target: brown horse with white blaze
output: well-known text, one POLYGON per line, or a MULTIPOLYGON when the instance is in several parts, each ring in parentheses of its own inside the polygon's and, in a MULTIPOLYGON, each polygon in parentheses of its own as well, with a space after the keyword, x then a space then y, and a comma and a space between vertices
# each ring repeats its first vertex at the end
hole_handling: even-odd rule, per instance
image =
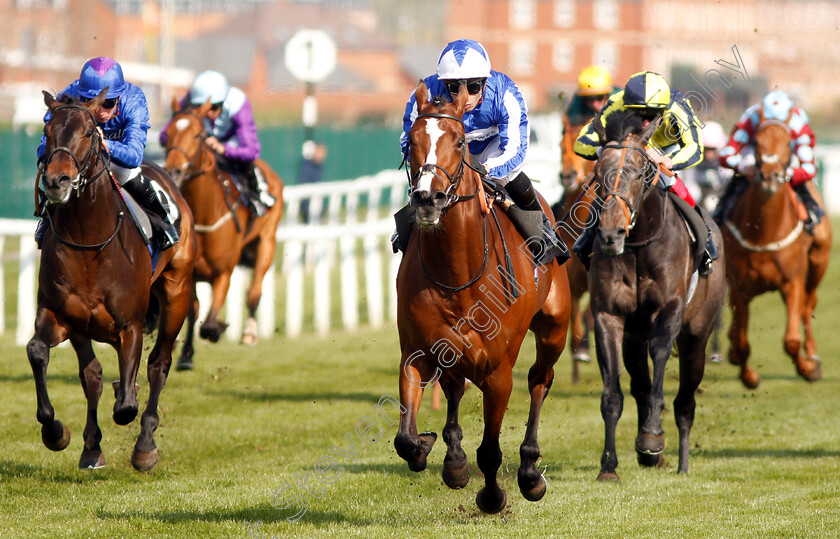
POLYGON ((541 454, 536 436, 541 407, 554 378, 553 366, 564 348, 569 321, 569 288, 566 270, 555 261, 535 267, 531 253, 507 215, 487 205, 479 175, 467 164, 468 150, 462 118, 468 94, 464 84, 453 103, 429 102, 424 82, 416 90, 418 115, 408 135, 410 202, 415 209, 417 227, 409 240, 397 275, 398 327, 402 355, 400 367, 400 401, 405 408, 394 443, 397 451, 413 471, 422 471, 437 434, 429 432, 417 434, 416 419, 424 389, 439 379, 448 403, 443 437, 448 447, 443 466, 443 481, 451 488, 464 488, 469 480, 469 465, 460 444, 463 432, 458 424, 458 407, 468 378, 483 392, 485 429, 476 457, 486 483, 475 498, 480 510, 494 514, 504 508, 507 496, 495 477, 503 459, 498 438, 512 388, 512 370, 528 328, 536 333, 537 357, 528 374, 531 404, 524 440, 520 449, 519 487, 524 497, 535 502, 543 497, 547 485, 534 465, 541 454))
POLYGON ((158 451, 152 436, 158 425, 158 400, 170 369, 172 349, 189 307, 196 244, 191 211, 166 173, 154 164, 143 163, 143 174, 161 185, 177 204, 181 214, 179 242, 161 254, 153 271, 151 256, 139 231, 125 218, 128 210, 111 177, 94 114, 104 100, 107 89, 86 104, 65 96, 59 102, 45 91, 45 103, 53 115, 45 127, 46 145, 44 164, 39 174, 40 186, 54 210, 47 213, 50 225, 45 234, 41 255, 35 333, 26 348, 35 379, 38 405, 37 417, 42 426, 42 442, 54 452, 67 448, 71 431, 57 420, 47 392, 46 375, 51 348, 69 339, 78 357, 80 378, 88 404, 87 422, 84 431, 84 447, 78 467, 85 469, 105 467, 105 458, 100 446, 102 434, 97 422, 97 407, 102 392, 103 374, 90 340, 111 344, 118 353, 120 379, 115 384, 114 422, 123 426, 133 421, 139 411, 135 383, 142 352, 143 330, 153 294, 160 310, 156 341, 148 359, 149 400, 141 421, 141 430, 130 461, 136 469, 146 471, 158 463, 158 451))
MULTIPOLYGON (((247 206, 241 200, 240 192, 228 174, 220 169, 213 151, 205 144, 206 134, 203 121, 211 107, 209 102, 198 107, 181 109, 176 99, 172 101, 173 116, 166 130, 167 135, 165 167, 181 190, 195 217, 199 250, 195 265, 195 280, 212 284, 212 303, 207 317, 200 329, 200 336, 216 343, 227 325, 217 318, 227 296, 232 273, 244 250, 252 250, 254 255, 254 269, 247 300, 249 315, 241 341, 246 344, 256 344, 257 338, 256 312, 262 293, 262 282, 273 260, 276 244, 276 230, 283 213, 283 181, 262 159, 256 162, 277 202, 261 217, 252 216, 247 206)), ((195 300, 188 316, 188 333, 177 367, 182 370, 192 368, 193 337, 198 307, 195 300)))
MULTIPOLYGON (((791 137, 787 125, 782 122, 762 119, 754 136, 757 173, 737 202, 725 224, 723 235, 727 252, 727 276, 733 319, 729 333, 730 341, 729 361, 741 367, 741 381, 749 388, 757 387, 761 378, 748 364, 750 347, 747 336, 750 303, 753 298, 768 291, 780 290, 786 306, 787 322, 784 338, 784 349, 793 361, 800 376, 812 382, 819 380, 822 375, 820 358, 816 355, 816 343, 812 328, 812 318, 817 302, 816 290, 828 267, 832 237, 831 225, 828 218, 822 219, 812 235, 803 230, 804 211, 786 176, 791 157, 791 137), (805 335, 803 355, 802 329, 803 325, 805 335)), ((819 195, 811 184, 807 183, 813 197, 819 200, 819 195)))

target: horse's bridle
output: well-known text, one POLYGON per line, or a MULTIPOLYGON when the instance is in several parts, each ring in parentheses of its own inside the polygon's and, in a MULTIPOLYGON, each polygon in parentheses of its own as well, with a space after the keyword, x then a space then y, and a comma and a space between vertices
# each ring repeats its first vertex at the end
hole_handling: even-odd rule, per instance
MULTIPOLYGON (((37 177, 36 186, 40 183, 41 177, 54 156, 60 152, 67 153, 73 160, 78 172, 76 177, 71 180, 71 187, 78 198, 87 185, 109 170, 110 154, 106 152, 107 157, 103 157, 102 152, 98 151, 99 147, 103 145, 102 137, 98 129, 93 128, 88 132, 94 139, 88 152, 81 164, 75 154, 68 148, 63 146, 54 148, 40 166, 37 177), (82 177, 82 173, 91 166, 95 166, 96 162, 102 163, 102 168, 95 174, 82 177)), ((71 247, 84 250, 95 250, 100 252, 112 241, 119 231, 124 215, 122 211, 118 213, 116 226, 107 239, 96 244, 79 244, 66 239, 59 235, 55 228, 50 212, 46 211, 45 216, 56 239, 62 243, 71 247)), ((75 104, 66 104, 55 108, 52 114, 63 109, 75 109, 84 110, 89 116, 95 127, 97 123, 92 112, 84 106, 75 104)))
MULTIPOLYGON (((191 159, 187 152, 182 148, 174 145, 165 149, 165 158, 173 151, 180 153, 186 158, 188 162, 187 173, 181 181, 187 182, 209 172, 212 167, 199 168, 199 164, 203 153, 204 146, 206 145, 207 133, 202 129, 201 133, 197 134, 195 138, 199 139, 199 146, 194 157, 191 159)), ((199 124, 203 121, 200 118, 191 112, 181 113, 188 115, 198 120, 199 124)))
MULTIPOLYGON (((790 136, 791 131, 789 126, 783 121, 775 119, 765 119, 759 123, 755 131, 756 135, 764 127, 768 125, 774 125, 783 127, 790 136)), ((756 158, 756 176, 757 180, 753 180, 759 183, 765 181, 760 165, 756 158)), ((785 163, 784 168, 787 169, 793 156, 789 154, 787 163, 785 163)), ((790 178, 784 177, 778 181, 782 184, 790 180, 790 178)))
MULTIPOLYGON (((656 185, 658 177, 648 185, 646 178, 649 169, 648 165, 652 166, 654 171, 658 170, 658 166, 653 161, 638 145, 629 144, 630 134, 623 143, 609 143, 604 145, 603 149, 621 149, 622 151, 618 167, 615 171, 615 181, 611 189, 607 191, 607 195, 604 199, 604 204, 611 198, 617 199, 625 214, 625 229, 628 235, 634 228, 637 222, 638 212, 648 190, 656 185), (635 201, 631 204, 623 192, 617 188, 624 168, 627 150, 633 150, 639 152, 645 160, 646 166, 641 172, 643 174, 642 187, 635 201)), ((664 224, 665 204, 663 204, 663 213, 658 231, 652 237, 642 241, 633 243, 625 242, 625 246, 634 247, 646 245, 654 240, 660 234, 664 224)))
MULTIPOLYGON (((99 177, 107 170, 110 162, 110 154, 106 152, 107 157, 103 157, 102 152, 98 151, 103 142, 99 131, 95 127, 87 133, 94 139, 87 154, 81 163, 75 154, 69 148, 62 146, 54 148, 43 161, 39 169, 36 184, 39 183, 44 171, 57 153, 67 153, 73 161, 78 171, 77 176, 71 180, 71 187, 78 197, 83 190, 85 186, 99 177), (95 174, 82 177, 83 172, 91 166, 95 166, 96 162, 103 162, 103 167, 95 174)), ((75 104, 66 104, 58 107, 53 111, 53 115, 58 111, 64 109, 75 109, 82 110, 88 114, 94 126, 98 125, 92 112, 84 106, 75 104)))
MULTIPOLYGON (((478 195, 478 189, 472 195, 459 195, 455 193, 460 182, 464 175, 464 166, 468 167, 481 175, 480 171, 467 162, 468 145, 465 139, 463 146, 461 158, 457 170, 451 175, 446 169, 436 164, 424 164, 412 175, 408 158, 411 146, 407 143, 403 162, 405 166, 408 183, 408 199, 411 204, 412 196, 415 191, 414 184, 423 172, 432 173, 442 184, 444 181, 439 172, 444 174, 449 183, 444 193, 446 197, 446 203, 443 208, 442 213, 456 203, 474 198, 478 195)), ((415 121, 424 118, 433 118, 454 120, 464 127, 463 120, 453 115, 438 113, 426 113, 417 115, 415 121)))

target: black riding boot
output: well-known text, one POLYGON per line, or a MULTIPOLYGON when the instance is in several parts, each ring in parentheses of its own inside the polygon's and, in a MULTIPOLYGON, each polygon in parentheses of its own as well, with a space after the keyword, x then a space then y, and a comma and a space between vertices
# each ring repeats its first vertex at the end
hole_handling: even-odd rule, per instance
POLYGON ((394 254, 401 250, 404 254, 416 221, 415 212, 415 208, 409 205, 406 205, 394 215, 396 230, 391 238, 392 248, 394 254))
MULTIPOLYGON (((708 224, 706 224, 707 232, 707 236, 704 253, 699 268, 699 273, 705 276, 712 273, 712 262, 718 259, 719 253, 708 224)), ((706 222, 699 205, 695 205, 694 209, 701 217, 706 222)))
POLYGON ((573 245, 572 249, 577 255, 579 259, 588 272, 590 265, 590 259, 593 251, 595 239, 597 235, 598 228, 595 223, 594 225, 583 229, 580 235, 573 245))
POLYGON ((740 175, 735 175, 727 185, 717 205, 711 214, 712 218, 720 227, 732 211, 740 195, 746 188, 748 184, 746 178, 740 175))
POLYGON ((170 222, 168 214, 168 202, 165 198, 159 197, 150 180, 139 174, 138 176, 125 183, 122 187, 128 191, 143 208, 146 211, 157 215, 161 220, 161 230, 163 234, 160 243, 161 250, 165 250, 173 246, 179 239, 179 233, 175 226, 170 222))
POLYGON ((540 236, 541 240, 538 244, 530 241, 528 245, 534 255, 539 257, 538 263, 545 264, 555 257, 561 266, 570 256, 568 248, 552 227, 550 221, 543 211, 536 193, 530 180, 524 172, 520 172, 516 178, 504 186, 511 199, 519 209, 529 212, 540 212, 541 219, 534 219, 534 223, 528 226, 523 222, 524 228, 532 228, 540 230, 526 230, 524 234, 528 237, 540 236), (541 224, 537 222, 541 220, 541 224))
POLYGON ((805 206, 808 213, 809 218, 804 227, 812 236, 814 233, 814 227, 818 224, 825 213, 811 194, 807 187, 807 184, 803 183, 793 188, 805 206))
POLYGON ((276 201, 272 195, 265 189, 261 187, 257 174, 262 174, 258 169, 254 163, 250 163, 245 170, 245 176, 251 196, 249 197, 252 202, 252 210, 255 216, 259 217, 265 214, 269 208, 273 206, 276 201))
POLYGON ((36 242, 38 249, 42 249, 44 237, 48 226, 48 222, 47 217, 42 216, 38 223, 34 234, 34 238, 36 242))

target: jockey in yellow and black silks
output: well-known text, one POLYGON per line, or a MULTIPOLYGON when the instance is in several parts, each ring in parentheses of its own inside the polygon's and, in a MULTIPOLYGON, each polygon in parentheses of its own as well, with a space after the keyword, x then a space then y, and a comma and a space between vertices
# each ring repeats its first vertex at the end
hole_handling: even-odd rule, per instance
MULTIPOLYGON (((703 146, 701 140, 701 126, 686 96, 677 90, 672 90, 662 75, 648 70, 631 75, 623 90, 612 94, 601 111, 600 121, 604 127, 610 115, 617 111, 632 110, 641 118, 643 127, 647 127, 651 122, 658 121, 660 125, 649 138, 647 152, 652 161, 672 174, 660 173, 658 185, 673 192, 699 213, 697 205, 676 172, 700 164, 703 158, 703 146)), ((573 148, 580 157, 592 160, 598 159, 602 143, 591 121, 582 130, 573 148)), ((578 239, 574 250, 580 254, 591 251, 595 227, 589 227, 578 239)), ((701 267, 707 274, 711 263, 719 255, 710 234, 706 247, 706 259, 701 267)))

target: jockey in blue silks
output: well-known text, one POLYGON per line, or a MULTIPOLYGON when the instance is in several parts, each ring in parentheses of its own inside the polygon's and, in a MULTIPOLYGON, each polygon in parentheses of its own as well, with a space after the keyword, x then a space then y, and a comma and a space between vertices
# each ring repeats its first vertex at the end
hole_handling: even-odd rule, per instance
MULTIPOLYGON (((161 249, 166 250, 179 240, 179 232, 169 219, 168 210, 168 201, 157 193, 150 181, 142 175, 140 166, 142 162, 147 138, 147 132, 150 126, 148 105, 143 91, 138 87, 125 81, 120 64, 108 57, 97 57, 86 62, 81 70, 80 77, 59 93, 57 97, 66 96, 79 99, 85 102, 96 97, 107 87, 106 99, 98 110, 92 113, 103 136, 103 141, 110 156, 110 171, 118 183, 131 194, 144 209, 160 217, 162 230, 161 249)), ((40 247, 46 227, 46 221, 42 219, 36 231, 35 237, 40 247)), ((43 134, 37 153, 38 163, 45 159, 46 136, 43 134)), ((52 113, 48 110, 44 118, 46 124, 52 117, 52 113)))
MULTIPOLYGON (((424 79, 429 92, 429 101, 438 98, 448 102, 454 101, 461 84, 465 84, 469 94, 463 117, 463 122, 472 163, 483 165, 487 178, 504 189, 518 208, 525 211, 524 218, 531 226, 523 225, 531 233, 526 236, 539 237, 544 244, 539 248, 542 260, 546 261, 558 256, 558 263, 566 260, 568 251, 560 238, 556 235, 542 209, 530 179, 522 170, 530 136, 526 102, 516 84, 504 73, 492 70, 488 53, 478 41, 462 39, 447 44, 440 53, 436 73, 424 79)), ((417 116, 416 98, 413 92, 407 103, 403 120, 404 131, 401 140, 403 155, 407 154, 407 135, 417 116)), ((396 249, 404 249, 401 237, 395 237, 394 245, 396 249)), ((536 244, 529 243, 534 249, 538 248, 536 244)))

